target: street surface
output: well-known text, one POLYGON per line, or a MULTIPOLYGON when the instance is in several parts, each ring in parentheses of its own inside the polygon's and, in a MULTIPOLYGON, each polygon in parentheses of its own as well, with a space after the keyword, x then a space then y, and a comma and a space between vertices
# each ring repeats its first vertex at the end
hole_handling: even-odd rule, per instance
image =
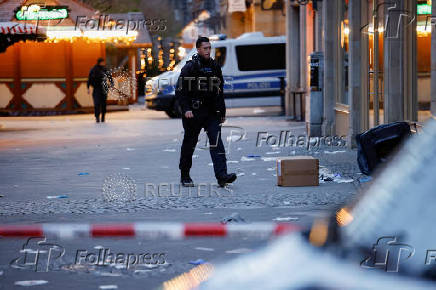
MULTIPOLYGON (((93 114, 43 117, 18 117, 0 118, 0 224, 61 223, 148 222, 218 222, 233 213, 238 213, 247 222, 260 222, 291 221, 304 228, 310 225, 314 218, 324 216, 356 195, 359 188, 359 171, 356 161, 356 152, 345 147, 324 146, 310 149, 300 146, 293 146, 272 148, 264 143, 259 147, 256 142, 258 132, 266 132, 279 136, 281 130, 290 130, 296 136, 305 134, 305 123, 289 121, 272 109, 230 109, 221 135, 227 152, 228 171, 238 173, 237 181, 226 188, 217 188, 209 153, 205 145, 205 136, 203 132, 194 156, 191 176, 196 184, 204 184, 189 191, 178 186, 180 176, 178 166, 183 129, 180 119, 169 119, 163 112, 145 111, 133 106, 129 112, 113 112, 108 114, 106 123, 95 124, 93 114), (320 160, 321 169, 337 175, 334 181, 324 181, 317 187, 277 187, 276 157, 293 155, 311 155, 320 160), (136 199, 128 201, 106 201, 102 191, 106 178, 115 174, 126 176, 136 185, 136 199), (176 196, 170 196, 169 185, 174 187, 176 196), (243 130, 246 134, 244 138, 238 140, 243 130), (162 188, 161 195, 157 194, 156 188, 162 188)), ((13 283, 25 280, 46 280, 46 284, 34 287, 38 289, 100 289, 116 289, 114 285, 121 289, 155 289, 163 283, 196 267, 188 262, 200 259, 215 264, 252 251, 268 242, 260 239, 210 238, 193 238, 175 241, 115 238, 56 240, 46 241, 64 247, 65 253, 49 271, 35 272, 35 269, 12 266, 11 262, 22 255, 21 250, 27 239, 0 238, 0 289, 22 288, 13 283), (154 267, 125 269, 109 266, 90 266, 75 263, 77 250, 97 251, 101 248, 109 249, 113 253, 165 253, 165 264, 154 267)))

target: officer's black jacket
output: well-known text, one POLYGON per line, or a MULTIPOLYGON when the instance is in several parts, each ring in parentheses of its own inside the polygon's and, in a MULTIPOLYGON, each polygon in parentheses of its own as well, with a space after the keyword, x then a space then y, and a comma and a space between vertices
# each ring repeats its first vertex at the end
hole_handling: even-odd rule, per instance
POLYGON ((203 101, 207 109, 212 113, 219 111, 220 116, 225 117, 226 113, 226 108, 224 100, 223 91, 224 81, 221 68, 212 58, 206 60, 197 54, 183 66, 177 83, 175 93, 181 107, 184 116, 186 111, 192 111, 192 99, 199 99, 203 101), (205 85, 208 91, 198 90, 197 84, 198 77, 206 77, 207 79, 200 82, 205 85), (217 86, 209 86, 211 77, 215 77, 214 82, 217 86))

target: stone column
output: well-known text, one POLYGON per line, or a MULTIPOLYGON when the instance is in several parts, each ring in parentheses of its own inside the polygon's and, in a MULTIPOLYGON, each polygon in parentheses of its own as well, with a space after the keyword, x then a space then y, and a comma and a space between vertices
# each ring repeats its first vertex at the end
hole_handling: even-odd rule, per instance
POLYGON ((336 102, 336 98, 338 91, 337 85, 338 67, 338 57, 337 53, 339 48, 339 44, 338 25, 340 25, 338 19, 337 0, 327 0, 323 2, 323 17, 324 51, 324 106, 322 130, 324 136, 331 136, 335 134, 335 112, 334 110, 336 102))
MULTIPOLYGON (((435 118, 436 116, 436 19, 432 19, 431 24, 431 113, 435 118)), ((432 1, 432 15, 436 15, 436 1, 432 1)))
POLYGON ((300 64, 299 60, 300 52, 299 18, 298 8, 291 4, 291 0, 286 0, 285 4, 286 6, 286 61, 287 83, 285 95, 285 112, 286 116, 290 116, 292 118, 296 117, 294 102, 294 96, 292 92, 298 89, 300 82, 300 64))
MULTIPOLYGON (((306 49, 307 45, 306 38, 306 21, 307 5, 300 5, 299 9, 300 19, 299 18, 300 26, 300 83, 299 88, 303 91, 307 91, 307 64, 308 66, 307 60, 306 49)), ((306 92, 300 96, 297 97, 296 105, 297 109, 297 119, 301 121, 304 117, 305 100, 306 92), (300 107, 302 109, 300 112, 300 107)))
POLYGON ((417 115, 416 71, 416 18, 412 18, 414 13, 416 16, 416 0, 396 0, 396 9, 388 9, 390 5, 386 5, 384 12, 384 16, 386 24, 384 37, 384 122, 386 123, 404 120, 411 120, 416 119, 417 115))
POLYGON ((367 13, 361 13, 367 9, 368 9, 366 1, 354 0, 350 0, 349 3, 348 9, 349 31, 349 69, 348 73, 349 79, 349 85, 348 90, 350 111, 349 118, 349 132, 347 138, 347 143, 349 147, 356 147, 355 136, 368 128, 368 102, 367 85, 368 49, 367 43, 369 34, 361 32, 361 27, 366 24, 365 17, 367 13), (365 2, 363 6, 361 2, 365 2))

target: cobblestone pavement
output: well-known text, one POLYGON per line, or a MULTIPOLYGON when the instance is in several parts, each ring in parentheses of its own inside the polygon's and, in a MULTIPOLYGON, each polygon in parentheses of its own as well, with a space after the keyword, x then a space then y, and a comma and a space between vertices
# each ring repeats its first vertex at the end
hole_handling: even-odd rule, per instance
POLYGON ((192 189, 180 188, 178 164, 182 134, 181 120, 166 119, 160 112, 139 111, 111 113, 106 124, 94 124, 89 115, 29 118, 0 118, 3 132, 0 136, 0 174, 2 181, 0 185, 0 216, 39 214, 79 214, 132 213, 152 209, 262 208, 296 207, 301 208, 334 208, 355 196, 358 186, 359 171, 356 161, 356 152, 343 147, 324 146, 308 149, 304 146, 279 146, 274 148, 265 144, 256 147, 259 131, 280 136, 280 131, 289 130, 295 136, 304 135, 306 125, 301 122, 291 122, 282 117, 229 117, 224 126, 222 136, 226 147, 229 172, 236 172, 238 176, 237 182, 223 189, 217 187, 208 150, 205 148, 206 134, 202 133, 193 161, 192 177, 199 186, 192 189), (326 170, 347 182, 327 181, 316 187, 276 187, 276 157, 293 155, 312 155, 320 160, 321 170, 326 170), (136 184, 136 199, 131 201, 105 201, 101 191, 106 177, 117 173, 129 177, 136 184), (46 198, 65 194, 66 198, 46 198), (243 131, 246 136, 238 141, 243 131))
MULTIPOLYGON (((329 214, 331 210, 356 197, 362 185, 358 181, 360 176, 356 161, 356 152, 342 147, 330 147, 278 146, 256 145, 258 131, 279 136, 281 131, 289 130, 292 135, 304 135, 305 123, 291 122, 282 117, 273 116, 251 117, 232 117, 231 110, 221 134, 226 147, 229 172, 237 172, 238 180, 226 188, 217 188, 204 133, 195 152, 191 174, 197 186, 192 188, 180 188, 178 166, 182 133, 181 121, 168 119, 162 112, 136 111, 109 113, 106 124, 94 124, 92 115, 13 118, 0 118, 0 223, 85 223, 150 221, 171 222, 217 222, 234 213, 238 213, 246 222, 289 220, 304 229, 309 227, 315 218, 329 214), (314 187, 277 187, 276 157, 293 155, 312 155, 320 160, 320 173, 334 181, 325 181, 314 187), (124 183, 117 184, 117 178, 121 178, 124 183), (115 200, 110 201, 106 198, 115 196, 115 200)), ((138 289, 139 284, 147 289, 159 289, 162 283, 196 268, 189 262, 202 259, 215 265, 266 245, 268 240, 204 238, 179 240, 104 239, 80 239, 48 242, 63 246, 66 256, 47 273, 13 267, 10 262, 19 257, 26 239, 0 239, 0 289, 21 288, 14 283, 31 280, 44 280, 43 289, 97 289, 103 286, 117 287, 121 289, 138 289), (149 252, 164 253, 168 260, 161 267, 129 270, 108 266, 83 265, 75 262, 76 252, 80 250, 95 251, 104 247, 115 253, 142 253, 149 252)))

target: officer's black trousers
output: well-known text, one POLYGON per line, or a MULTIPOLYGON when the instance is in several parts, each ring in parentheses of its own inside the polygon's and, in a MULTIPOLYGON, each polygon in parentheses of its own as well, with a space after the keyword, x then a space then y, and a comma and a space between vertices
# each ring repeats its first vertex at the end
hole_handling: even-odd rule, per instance
POLYGON ((184 131, 184 137, 182 145, 179 167, 182 173, 189 173, 192 163, 192 156, 198 141, 198 138, 201 130, 203 127, 208 137, 210 154, 213 164, 215 175, 217 179, 228 173, 227 172, 225 149, 221 137, 221 128, 220 123, 217 117, 211 115, 206 112, 201 113, 194 111, 194 118, 187 118, 183 115, 182 120, 184 131))
POLYGON ((104 120, 106 112, 106 108, 107 94, 102 90, 98 89, 94 89, 93 92, 94 111, 96 119, 97 117, 98 119, 101 113, 101 119, 104 120))

